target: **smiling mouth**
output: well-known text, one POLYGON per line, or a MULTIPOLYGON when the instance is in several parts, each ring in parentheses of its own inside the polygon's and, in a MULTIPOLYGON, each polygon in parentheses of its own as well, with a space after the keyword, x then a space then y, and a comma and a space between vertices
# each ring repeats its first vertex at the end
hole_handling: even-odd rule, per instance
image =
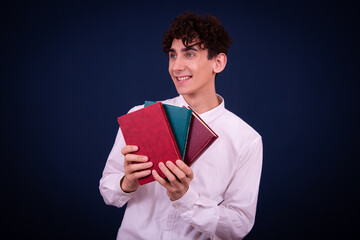
POLYGON ((192 78, 192 76, 185 76, 181 77, 176 77, 177 81, 181 81, 179 82, 188 80, 191 78, 192 78))

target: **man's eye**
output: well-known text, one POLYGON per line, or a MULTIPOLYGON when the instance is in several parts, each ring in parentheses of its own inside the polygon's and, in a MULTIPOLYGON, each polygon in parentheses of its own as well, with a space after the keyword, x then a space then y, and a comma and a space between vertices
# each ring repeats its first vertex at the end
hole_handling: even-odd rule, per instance
POLYGON ((195 55, 192 53, 188 53, 187 52, 186 57, 193 57, 195 55))
POLYGON ((176 54, 170 54, 170 58, 176 58, 176 54))

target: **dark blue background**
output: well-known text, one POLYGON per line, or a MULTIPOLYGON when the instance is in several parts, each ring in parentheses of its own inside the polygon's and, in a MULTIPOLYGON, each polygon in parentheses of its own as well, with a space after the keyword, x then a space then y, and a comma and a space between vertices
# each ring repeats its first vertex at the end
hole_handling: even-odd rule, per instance
POLYGON ((340 1, 300 2, 288 1, 241 1, 234 5, 233 1, 218 1, 143 3, 132 1, 123 2, 65 1, 57 3, 50 1, 15 1, 1 6, 1 155, 2 217, 6 222, 4 234, 9 232, 14 240, 23 237, 38 239, 114 239, 121 221, 123 210, 105 205, 98 191, 99 180, 118 128, 116 117, 126 113, 132 106, 141 104, 146 100, 163 100, 177 95, 167 71, 167 59, 161 51, 162 36, 173 17, 186 10, 213 14, 219 18, 234 40, 228 56, 228 66, 216 79, 218 93, 225 98, 226 107, 249 123, 264 137, 264 160, 255 227, 246 239, 350 239, 355 236, 356 222, 349 218, 358 216, 358 198, 354 197, 359 190, 358 174, 359 144, 359 98, 358 94, 359 66, 358 9, 354 2, 340 1))

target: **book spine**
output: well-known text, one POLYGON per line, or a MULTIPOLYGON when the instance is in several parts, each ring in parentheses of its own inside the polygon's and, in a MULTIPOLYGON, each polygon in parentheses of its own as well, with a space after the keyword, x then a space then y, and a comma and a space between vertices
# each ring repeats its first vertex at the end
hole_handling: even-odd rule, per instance
POLYGON ((174 136, 169 122, 167 118, 167 116, 163 107, 162 103, 160 101, 159 103, 160 107, 164 117, 166 123, 169 131, 168 131, 171 137, 173 146, 175 148, 178 158, 182 160, 182 157, 180 153, 174 136))
POLYGON ((187 124, 186 138, 184 146, 183 157, 182 155, 183 161, 185 161, 185 157, 187 146, 188 139, 188 135, 190 130, 191 121, 192 117, 192 112, 193 112, 191 109, 189 113, 188 111, 187 121, 186 125, 187 124))

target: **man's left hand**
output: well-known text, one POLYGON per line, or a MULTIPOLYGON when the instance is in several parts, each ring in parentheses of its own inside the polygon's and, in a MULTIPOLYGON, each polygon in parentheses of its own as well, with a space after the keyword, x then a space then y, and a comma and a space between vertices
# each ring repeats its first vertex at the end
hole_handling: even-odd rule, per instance
POLYGON ((188 166, 181 160, 176 160, 176 166, 173 162, 169 161, 166 162, 166 166, 163 162, 159 163, 159 167, 166 177, 168 181, 163 178, 154 170, 152 172, 154 179, 167 189, 167 193, 171 201, 177 200, 183 196, 187 191, 189 187, 190 183, 194 176, 192 169, 188 166))

